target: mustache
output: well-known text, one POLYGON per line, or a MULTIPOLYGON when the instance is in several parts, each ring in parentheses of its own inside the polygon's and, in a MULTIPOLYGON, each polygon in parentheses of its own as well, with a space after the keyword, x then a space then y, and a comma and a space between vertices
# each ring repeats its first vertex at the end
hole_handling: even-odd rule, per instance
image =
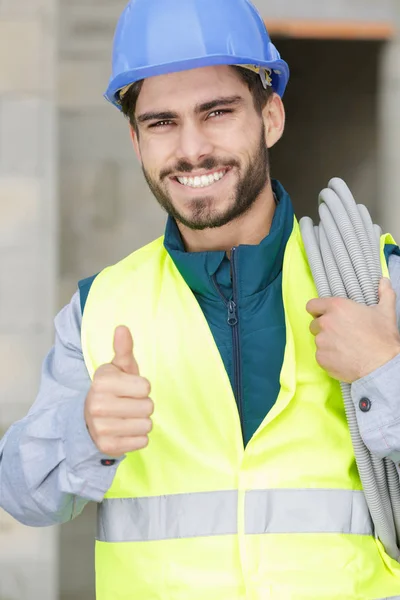
POLYGON ((160 180, 163 180, 171 175, 176 172, 183 173, 187 174, 200 169, 208 170, 216 170, 220 167, 236 167, 240 168, 240 163, 234 159, 228 160, 222 160, 212 157, 208 157, 201 162, 197 165, 193 165, 193 164, 186 160, 182 160, 178 162, 174 168, 163 169, 160 173, 160 180))

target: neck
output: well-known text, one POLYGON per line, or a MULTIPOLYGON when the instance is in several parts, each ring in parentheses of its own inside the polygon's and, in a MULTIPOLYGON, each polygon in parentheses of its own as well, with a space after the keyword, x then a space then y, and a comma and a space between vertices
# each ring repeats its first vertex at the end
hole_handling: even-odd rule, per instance
POLYGON ((193 230, 177 222, 178 227, 184 243, 186 251, 191 252, 216 251, 225 251, 230 257, 230 252, 232 248, 240 245, 258 245, 269 233, 276 208, 274 196, 271 184, 269 184, 253 205, 250 210, 237 219, 220 228, 208 229, 200 231, 193 230))

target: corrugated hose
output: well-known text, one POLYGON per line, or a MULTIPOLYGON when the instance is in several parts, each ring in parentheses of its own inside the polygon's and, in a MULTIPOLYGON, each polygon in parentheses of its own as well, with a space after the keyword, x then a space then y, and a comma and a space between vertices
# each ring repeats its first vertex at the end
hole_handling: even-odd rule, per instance
MULTIPOLYGON (((306 217, 300 220, 300 227, 308 259, 319 297, 343 297, 370 306, 378 304, 378 288, 382 273, 380 258, 380 227, 373 224, 366 206, 357 205, 350 190, 344 181, 338 178, 333 178, 319 196, 319 208, 320 224, 316 227, 310 218, 306 217)), ((375 535, 379 538, 388 554, 395 560, 400 561, 400 480, 395 464, 388 458, 381 459, 371 454, 362 439, 358 427, 355 408, 352 400, 350 384, 341 382, 341 386, 346 414, 358 469, 366 500, 375 529, 375 535)))

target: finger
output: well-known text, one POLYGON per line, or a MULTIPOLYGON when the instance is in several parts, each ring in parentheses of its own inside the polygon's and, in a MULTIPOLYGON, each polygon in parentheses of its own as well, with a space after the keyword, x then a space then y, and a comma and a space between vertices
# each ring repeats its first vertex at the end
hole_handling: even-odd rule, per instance
POLYGON ((147 435, 153 430, 153 424, 151 418, 137 419, 114 419, 101 419, 94 423, 92 428, 97 438, 106 437, 139 437, 147 435))
POLYGON ((139 368, 133 354, 133 339, 130 330, 124 326, 120 326, 115 330, 114 339, 114 357, 112 361, 112 364, 124 372, 134 375, 139 375, 139 368))
POLYGON ((97 442, 97 446, 102 453, 111 457, 120 457, 129 452, 132 452, 146 448, 149 443, 149 436, 132 437, 107 437, 103 438, 97 442))
POLYGON ((154 402, 149 398, 144 399, 120 398, 111 395, 102 398, 101 401, 93 403, 90 413, 94 417, 101 418, 124 419, 150 418, 154 411, 154 402))
POLYGON ((310 324, 309 328, 311 333, 315 336, 317 336, 321 331, 320 325, 318 319, 314 319, 310 324))
POLYGON ((318 298, 309 301, 306 306, 307 312, 312 316, 316 318, 321 316, 327 312, 329 308, 329 299, 323 298, 318 298))
POLYGON ((142 400, 148 398, 151 392, 151 387, 150 383, 147 379, 140 376, 128 374, 117 370, 115 373, 98 374, 94 380, 92 386, 96 395, 100 397, 102 401, 105 401, 105 397, 110 397, 110 399, 119 398, 127 398, 131 400, 142 400))

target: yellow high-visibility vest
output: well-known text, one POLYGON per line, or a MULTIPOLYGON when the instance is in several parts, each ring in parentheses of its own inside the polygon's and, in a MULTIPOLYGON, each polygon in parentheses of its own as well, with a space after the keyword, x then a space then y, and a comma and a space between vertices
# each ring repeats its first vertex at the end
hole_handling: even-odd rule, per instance
MULTIPOLYGON (((373 600, 400 597, 400 565, 386 554, 381 543, 376 539, 357 470, 339 384, 317 365, 314 339, 309 330, 310 317, 304 309, 308 300, 317 296, 296 220, 284 257, 282 288, 286 323, 286 345, 278 400, 244 450, 236 401, 221 357, 199 304, 165 249, 162 237, 99 274, 91 287, 82 321, 82 344, 85 361, 91 377, 100 365, 112 361, 114 329, 120 324, 130 327, 134 340, 134 352, 142 375, 150 379, 155 406, 154 425, 148 448, 128 455, 119 466, 113 483, 99 509, 96 554, 97 599, 104 600, 373 600)), ((385 276, 384 244, 393 242, 389 236, 383 236, 381 252, 385 276)))

